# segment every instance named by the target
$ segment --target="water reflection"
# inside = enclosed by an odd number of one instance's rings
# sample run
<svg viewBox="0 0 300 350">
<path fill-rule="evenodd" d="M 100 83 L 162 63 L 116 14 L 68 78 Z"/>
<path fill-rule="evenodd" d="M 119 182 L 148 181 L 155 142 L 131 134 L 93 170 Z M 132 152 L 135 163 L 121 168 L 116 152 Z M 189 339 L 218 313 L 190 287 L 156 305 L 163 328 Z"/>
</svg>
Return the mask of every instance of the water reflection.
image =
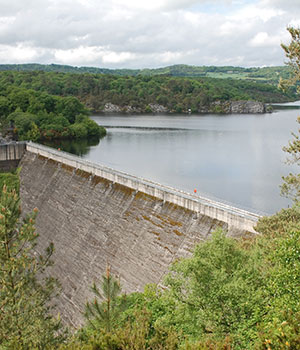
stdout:
<svg viewBox="0 0 300 350">
<path fill-rule="evenodd" d="M 287 144 L 291 136 L 291 132 L 298 127 L 296 121 L 298 111 L 292 110 L 281 110 L 273 114 L 257 115 L 245 115 L 157 116 L 110 116 L 92 117 L 97 123 L 108 126 L 108 136 L 101 143 L 100 147 L 93 148 L 87 157 L 90 161 L 96 162 L 167 185 L 190 192 L 195 188 L 200 193 L 209 197 L 227 201 L 237 206 L 253 209 L 268 213 L 272 213 L 291 203 L 280 195 L 281 177 L 291 171 L 297 171 L 296 167 L 290 168 L 285 164 L 286 154 L 282 151 L 282 147 Z"/>
<path fill-rule="evenodd" d="M 44 145 L 64 151 L 79 156 L 84 156 L 88 154 L 92 146 L 96 146 L 98 145 L 100 141 L 98 137 L 94 138 L 85 139 L 71 140 L 61 140 L 47 141 L 43 142 Z"/>
<path fill-rule="evenodd" d="M 92 117 L 98 124 L 107 126 L 108 134 L 98 145 L 96 140 L 84 140 L 73 142 L 59 142 L 52 146 L 81 156 L 93 162 L 101 164 L 192 193 L 195 187 L 197 192 L 209 197 L 227 201 L 237 206 L 253 209 L 268 213 L 272 213 L 291 204 L 288 200 L 280 196 L 281 177 L 291 172 L 299 172 L 297 168 L 285 165 L 286 155 L 282 150 L 291 138 L 291 132 L 299 128 L 296 120 L 300 110 L 280 110 L 272 114 L 256 115 L 192 115 L 188 116 L 178 115 L 160 115 L 156 116 L 148 115 L 125 115 L 96 116 Z"/>
</svg>

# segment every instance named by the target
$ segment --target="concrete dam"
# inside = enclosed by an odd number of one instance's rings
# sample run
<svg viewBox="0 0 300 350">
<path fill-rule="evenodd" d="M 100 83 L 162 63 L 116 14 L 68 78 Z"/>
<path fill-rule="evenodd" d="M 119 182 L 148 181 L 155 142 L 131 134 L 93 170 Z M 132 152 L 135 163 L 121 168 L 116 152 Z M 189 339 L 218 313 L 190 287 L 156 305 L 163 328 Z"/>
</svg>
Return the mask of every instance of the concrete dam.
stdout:
<svg viewBox="0 0 300 350">
<path fill-rule="evenodd" d="M 208 238 L 213 231 L 220 227 L 228 230 L 228 234 L 236 237 L 255 233 L 253 227 L 257 222 L 259 215 L 205 198 L 184 192 L 83 160 L 78 157 L 66 153 L 29 142 L 21 145 L 14 144 L 9 147 L 21 147 L 24 151 L 14 152 L 0 149 L 0 153 L 10 154 L 20 158 L 20 192 L 23 212 L 28 213 L 36 207 L 40 210 L 36 222 L 37 231 L 40 235 L 37 250 L 41 253 L 52 241 L 55 247 L 54 264 L 50 270 L 50 274 L 59 279 L 62 285 L 62 292 L 57 303 L 62 319 L 68 324 L 76 327 L 82 323 L 82 313 L 85 302 L 93 297 L 90 287 L 94 281 L 99 281 L 108 263 L 113 273 L 120 277 L 123 292 L 142 291 L 145 284 L 150 283 L 160 284 L 171 263 L 178 258 L 189 256 L 195 244 Z M 0 160 L 5 163 L 5 155 Z"/>
</svg>

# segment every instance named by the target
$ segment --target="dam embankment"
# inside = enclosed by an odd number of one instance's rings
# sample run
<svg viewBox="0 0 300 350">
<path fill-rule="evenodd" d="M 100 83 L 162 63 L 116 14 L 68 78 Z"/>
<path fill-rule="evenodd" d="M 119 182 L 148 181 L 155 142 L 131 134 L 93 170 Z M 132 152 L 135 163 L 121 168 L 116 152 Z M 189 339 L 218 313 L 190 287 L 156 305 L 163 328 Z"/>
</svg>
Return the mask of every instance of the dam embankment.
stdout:
<svg viewBox="0 0 300 350">
<path fill-rule="evenodd" d="M 41 252 L 51 242 L 55 244 L 54 264 L 51 268 L 51 274 L 59 279 L 62 285 L 62 293 L 57 304 L 64 321 L 76 327 L 81 323 L 84 304 L 92 295 L 89 288 L 93 281 L 99 281 L 108 263 L 111 267 L 112 272 L 119 275 L 124 293 L 143 289 L 146 283 L 160 283 L 170 264 L 175 260 L 190 254 L 195 244 L 206 239 L 218 226 L 228 230 L 230 235 L 238 236 L 254 232 L 253 227 L 260 216 L 227 205 L 186 193 L 98 165 L 90 163 L 74 156 L 42 146 L 27 142 L 25 151 L 20 163 L 21 196 L 23 212 L 29 212 L 36 206 L 40 211 L 35 225 L 40 236 L 37 250 Z"/>
</svg>

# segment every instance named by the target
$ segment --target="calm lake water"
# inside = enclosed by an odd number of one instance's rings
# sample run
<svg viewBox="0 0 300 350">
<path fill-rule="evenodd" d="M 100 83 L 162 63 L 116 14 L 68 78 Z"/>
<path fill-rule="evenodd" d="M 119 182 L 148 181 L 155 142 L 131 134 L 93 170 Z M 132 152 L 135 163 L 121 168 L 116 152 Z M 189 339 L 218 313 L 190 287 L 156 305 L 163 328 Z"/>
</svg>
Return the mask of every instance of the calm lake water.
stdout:
<svg viewBox="0 0 300 350">
<path fill-rule="evenodd" d="M 285 164 L 287 155 L 282 151 L 282 147 L 291 139 L 291 132 L 297 130 L 298 126 L 296 120 L 300 110 L 292 109 L 281 109 L 271 114 L 255 115 L 138 115 L 131 116 L 125 115 L 106 115 L 92 117 L 98 124 L 106 126 L 108 131 L 107 136 L 101 140 L 99 144 L 83 144 L 79 151 L 74 149 L 75 145 L 69 145 L 65 150 L 81 154 L 85 159 L 167 185 L 190 192 L 197 188 L 197 193 L 232 203 L 233 205 L 267 213 L 273 213 L 291 203 L 280 195 L 281 177 L 292 171 L 298 171 L 297 167 Z"/>
</svg>

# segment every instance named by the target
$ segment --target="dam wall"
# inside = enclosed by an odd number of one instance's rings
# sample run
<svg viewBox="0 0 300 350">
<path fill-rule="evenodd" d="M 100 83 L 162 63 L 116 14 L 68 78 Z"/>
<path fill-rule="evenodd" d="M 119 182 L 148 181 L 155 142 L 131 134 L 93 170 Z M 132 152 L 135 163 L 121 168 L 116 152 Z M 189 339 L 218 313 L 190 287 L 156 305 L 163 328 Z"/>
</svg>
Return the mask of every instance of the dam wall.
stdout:
<svg viewBox="0 0 300 350">
<path fill-rule="evenodd" d="M 110 181 L 127 187 L 136 191 L 144 193 L 162 200 L 165 202 L 169 202 L 202 215 L 206 215 L 210 217 L 227 223 L 229 230 L 247 231 L 255 233 L 253 226 L 259 216 L 245 210 L 234 207 L 230 205 L 199 196 L 190 194 L 176 189 L 118 171 L 98 164 L 92 163 L 67 153 L 59 151 L 37 144 L 31 143 L 27 143 L 26 150 L 32 153 L 38 154 L 45 157 L 83 171 L 92 175 L 101 177 Z"/>
<path fill-rule="evenodd" d="M 0 172 L 7 172 L 13 170 L 17 168 L 26 148 L 26 142 L 10 142 L 12 143 L 2 144 L 0 146 Z"/>
<path fill-rule="evenodd" d="M 253 227 L 260 216 L 255 214 L 217 202 L 180 191 L 95 164 L 86 161 L 66 153 L 31 143 L 27 143 L 25 152 L 21 160 L 20 189 L 23 212 L 28 213 L 36 207 L 40 210 L 36 222 L 37 231 L 40 235 L 37 252 L 41 252 L 53 241 L 55 248 L 53 263 L 50 273 L 59 279 L 62 285 L 62 292 L 57 303 L 62 318 L 66 323 L 75 327 L 82 323 L 82 313 L 86 301 L 94 297 L 89 288 L 94 281 L 99 281 L 108 263 L 111 267 L 112 272 L 120 277 L 123 292 L 142 291 L 146 283 L 161 283 L 171 263 L 179 258 L 189 256 L 195 244 L 207 239 L 218 227 L 228 230 L 228 235 L 237 236 L 255 233 Z"/>
</svg>

